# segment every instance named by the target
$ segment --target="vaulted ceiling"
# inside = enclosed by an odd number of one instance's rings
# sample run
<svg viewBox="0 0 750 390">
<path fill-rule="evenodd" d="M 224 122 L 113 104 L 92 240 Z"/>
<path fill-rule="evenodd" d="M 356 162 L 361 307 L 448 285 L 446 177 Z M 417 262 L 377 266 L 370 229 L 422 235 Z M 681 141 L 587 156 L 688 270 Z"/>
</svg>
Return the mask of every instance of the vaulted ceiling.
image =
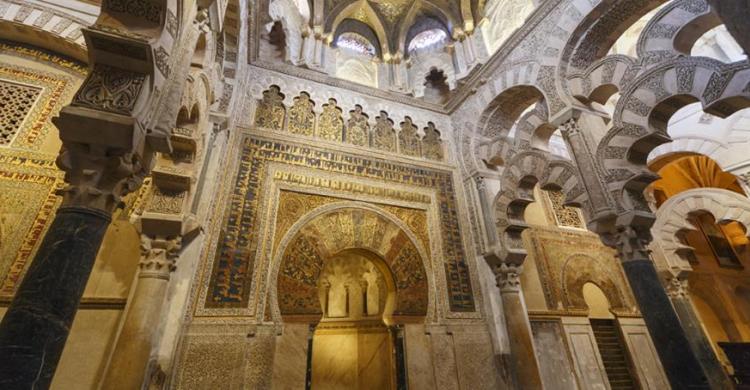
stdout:
<svg viewBox="0 0 750 390">
<path fill-rule="evenodd" d="M 313 9 L 312 26 L 322 26 L 324 33 L 331 34 L 334 38 L 343 32 L 356 32 L 365 36 L 376 36 L 381 52 L 393 55 L 406 52 L 405 48 L 409 41 L 420 32 L 437 28 L 442 29 L 450 36 L 460 35 L 463 31 L 473 29 L 475 22 L 475 10 L 485 2 L 476 0 L 311 0 Z"/>
</svg>

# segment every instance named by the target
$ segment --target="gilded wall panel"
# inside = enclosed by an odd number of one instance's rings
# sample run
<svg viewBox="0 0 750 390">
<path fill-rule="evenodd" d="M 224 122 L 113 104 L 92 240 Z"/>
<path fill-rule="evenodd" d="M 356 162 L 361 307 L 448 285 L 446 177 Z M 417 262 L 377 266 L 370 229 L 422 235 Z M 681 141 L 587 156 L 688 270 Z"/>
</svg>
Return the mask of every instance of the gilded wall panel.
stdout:
<svg viewBox="0 0 750 390">
<path fill-rule="evenodd" d="M 53 217 L 59 202 L 55 192 L 63 187 L 62 174 L 56 167 L 53 160 L 44 159 L 25 152 L 6 150 L 0 156 L 0 279 L 1 285 L 0 296 L 12 296 L 25 270 Z"/>
<path fill-rule="evenodd" d="M 8 141 L 13 140 L 10 146 L 32 150 L 37 150 L 52 127 L 50 119 L 57 114 L 64 104 L 68 102 L 73 91 L 73 79 L 59 74 L 55 74 L 9 65 L 2 65 L 0 69 L 0 80 L 7 82 L 9 81 L 17 85 L 35 91 L 34 95 L 26 108 L 26 112 L 20 120 L 15 131 L 15 137 L 9 137 Z M 6 103 L 9 101 L 7 97 L 3 99 Z"/>
<path fill-rule="evenodd" d="M 381 111 L 380 116 L 376 117 L 376 124 L 372 134 L 372 147 L 389 152 L 396 152 L 397 149 L 396 144 L 396 133 L 393 127 L 393 121 L 388 118 L 388 114 Z"/>
<path fill-rule="evenodd" d="M 623 270 L 612 249 L 605 246 L 596 235 L 587 231 L 576 231 L 535 226 L 529 230 L 525 235 L 538 270 L 548 309 L 574 313 L 586 312 L 588 308 L 583 297 L 583 284 L 593 282 L 603 290 L 614 312 L 623 315 L 634 315 L 636 311 L 634 300 L 627 284 Z"/>
<path fill-rule="evenodd" d="M 313 110 L 314 103 L 310 99 L 309 95 L 305 92 L 301 92 L 299 96 L 295 98 L 292 106 L 289 111 L 289 115 L 287 129 L 290 133 L 308 136 L 313 136 L 315 127 L 315 114 Z"/>
<path fill-rule="evenodd" d="M 424 129 L 425 135 L 422 140 L 422 154 L 424 158 L 438 161 L 442 161 L 444 157 L 443 147 L 439 131 L 435 127 L 433 123 L 429 122 L 427 127 Z"/>
<path fill-rule="evenodd" d="M 319 171 L 344 177 L 348 175 L 364 179 L 381 181 L 432 189 L 436 194 L 436 212 L 449 306 L 452 312 L 475 312 L 475 306 L 468 266 L 462 240 L 452 174 L 448 171 L 429 169 L 331 151 L 261 139 L 249 135 L 243 139 L 239 167 L 233 178 L 233 189 L 229 190 L 229 196 L 211 272 L 205 304 L 205 308 L 245 308 L 249 301 L 251 284 L 258 256 L 260 219 L 259 204 L 263 191 L 270 183 L 265 183 L 269 163 L 279 164 Z M 325 179 L 326 185 L 355 192 L 359 191 L 371 196 L 388 195 L 391 190 L 370 188 L 356 184 Z M 424 222 L 426 217 L 411 217 L 404 219 L 404 224 L 411 227 Z M 279 221 L 279 226 L 283 228 L 293 223 L 293 217 L 282 217 L 289 219 Z M 428 233 L 418 233 L 421 229 L 413 229 L 421 242 Z M 290 181 L 308 179 L 287 175 Z M 334 225 L 340 226 L 342 221 L 329 221 Z M 408 198 L 415 195 L 400 195 Z M 379 223 L 374 220 L 365 223 Z M 294 214 L 302 211 L 289 211 Z"/>
<path fill-rule="evenodd" d="M 343 126 L 342 111 L 336 104 L 335 99 L 329 99 L 328 103 L 323 106 L 323 111 L 319 117 L 318 128 L 318 136 L 323 139 L 335 141 L 343 141 Z"/>
<path fill-rule="evenodd" d="M 346 136 L 345 134 L 346 142 L 359 146 L 369 146 L 369 132 L 370 130 L 368 122 L 368 116 L 362 112 L 362 106 L 356 105 L 354 110 L 350 111 L 350 117 L 347 123 Z"/>
<path fill-rule="evenodd" d="M 263 92 L 263 97 L 258 104 L 255 114 L 255 125 L 262 128 L 266 128 L 276 130 L 283 130 L 286 110 L 283 103 L 284 95 L 280 93 L 280 89 L 276 86 L 271 86 L 269 89 Z"/>
<path fill-rule="evenodd" d="M 400 153 L 405 155 L 417 157 L 421 157 L 421 143 L 417 131 L 417 127 L 412 123 L 411 118 L 407 117 L 405 119 L 401 124 L 401 130 L 398 135 Z"/>
<path fill-rule="evenodd" d="M 356 249 L 364 249 L 369 250 L 380 256 L 391 270 L 396 286 L 396 306 L 394 314 L 403 315 L 425 316 L 427 312 L 429 290 L 423 258 L 407 234 L 391 221 L 371 210 L 351 207 L 342 207 L 321 214 L 306 222 L 287 246 L 282 257 L 277 280 L 278 301 L 281 314 L 298 314 L 317 315 L 321 314 L 318 279 L 326 261 L 345 250 Z M 285 200 L 309 197 L 316 198 L 320 196 L 283 191 L 282 193 L 295 194 L 284 196 L 279 205 L 279 215 L 285 214 Z M 333 202 L 341 202 L 345 199 L 330 197 Z M 425 213 L 425 211 L 411 209 L 412 213 Z"/>
</svg>

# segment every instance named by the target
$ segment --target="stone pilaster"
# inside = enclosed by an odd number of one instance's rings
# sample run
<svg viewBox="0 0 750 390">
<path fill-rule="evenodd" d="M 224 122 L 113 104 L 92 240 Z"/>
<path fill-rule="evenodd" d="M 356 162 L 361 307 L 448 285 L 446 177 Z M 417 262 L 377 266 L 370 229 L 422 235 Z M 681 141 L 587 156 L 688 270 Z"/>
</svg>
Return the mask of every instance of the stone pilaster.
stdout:
<svg viewBox="0 0 750 390">
<path fill-rule="evenodd" d="M 494 270 L 498 287 L 501 295 L 511 353 L 513 361 L 518 389 L 542 389 L 542 382 L 533 342 L 532 332 L 525 304 L 521 290 L 520 277 L 523 267 L 519 265 L 504 263 L 500 263 Z"/>
<path fill-rule="evenodd" d="M 147 374 L 147 368 L 154 339 L 161 315 L 170 276 L 174 270 L 181 246 L 182 237 L 166 238 L 141 235 L 141 255 L 137 280 L 125 315 L 125 319 L 114 348 L 113 353 L 101 385 L 101 389 L 140 389 Z"/>
<path fill-rule="evenodd" d="M 483 220 L 483 223 L 485 228 L 487 247 L 493 247 L 497 242 L 498 233 L 492 217 L 493 213 L 491 208 L 491 204 L 484 177 L 479 176 L 474 177 Z"/>
<path fill-rule="evenodd" d="M 617 251 L 626 275 L 670 383 L 674 389 L 709 389 L 708 383 L 702 367 L 692 349 L 686 333 L 668 296 L 659 279 L 653 262 L 650 258 L 647 246 L 651 238 L 647 228 L 641 229 L 631 226 L 624 226 L 619 228 L 615 236 Z"/>
<path fill-rule="evenodd" d="M 722 366 L 712 348 L 711 343 L 704 332 L 699 318 L 689 298 L 688 285 L 688 279 L 684 276 L 673 276 L 666 281 L 665 288 L 684 330 L 691 347 L 694 352 L 696 357 L 706 373 L 709 384 L 712 389 L 734 389 L 733 383 Z"/>
<path fill-rule="evenodd" d="M 586 190 L 591 206 L 591 220 L 589 224 L 596 224 L 601 222 L 611 216 L 613 212 L 612 203 L 601 180 L 602 174 L 596 162 L 596 157 L 585 138 L 579 125 L 578 119 L 574 117 L 563 123 L 560 127 L 561 132 L 570 149 L 573 158 L 579 171 L 579 177 Z"/>
</svg>

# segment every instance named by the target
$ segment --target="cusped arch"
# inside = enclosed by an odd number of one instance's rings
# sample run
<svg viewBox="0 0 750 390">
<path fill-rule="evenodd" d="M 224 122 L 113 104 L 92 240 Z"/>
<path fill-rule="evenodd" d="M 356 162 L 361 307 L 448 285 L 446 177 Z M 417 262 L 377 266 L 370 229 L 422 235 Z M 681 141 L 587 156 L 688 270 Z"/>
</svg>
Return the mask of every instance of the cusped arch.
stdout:
<svg viewBox="0 0 750 390">
<path fill-rule="evenodd" d="M 387 265 L 396 286 L 394 316 L 432 317 L 435 312 L 435 284 L 428 253 L 419 239 L 401 220 L 379 207 L 366 203 L 351 201 L 344 201 L 318 207 L 301 217 L 288 231 L 281 240 L 274 258 L 270 278 L 272 285 L 269 291 L 275 319 L 280 320 L 282 315 L 316 315 L 321 313 L 317 297 L 317 277 L 326 259 L 339 253 L 351 250 L 363 250 L 376 256 Z"/>
<path fill-rule="evenodd" d="M 636 44 L 636 52 L 639 58 L 647 59 L 651 57 L 663 59 L 681 54 L 690 55 L 691 48 L 701 35 L 722 23 L 719 17 L 712 10 L 709 4 L 704 0 L 678 0 L 666 5 L 655 14 L 642 31 Z"/>
<path fill-rule="evenodd" d="M 537 184 L 543 189 L 561 190 L 565 195 L 565 205 L 576 206 L 588 206 L 585 190 L 579 180 L 574 166 L 569 162 L 553 158 L 548 152 L 529 150 L 517 154 L 506 164 L 501 180 L 501 190 L 494 199 L 494 210 L 496 227 L 500 243 L 493 250 L 494 254 L 488 259 L 493 266 L 498 266 L 492 262 L 521 265 L 525 259 L 527 252 L 523 244 L 522 233 L 529 227 L 524 218 L 524 213 L 527 206 L 535 201 L 533 190 Z M 584 208 L 585 214 L 589 216 L 588 208 Z"/>
<path fill-rule="evenodd" d="M 733 221 L 739 222 L 744 228 L 750 238 L 750 199 L 738 193 L 724 189 L 716 188 L 698 188 L 682 192 L 668 199 L 656 212 L 656 221 L 650 230 L 664 257 L 655 256 L 656 268 L 663 274 L 682 277 L 686 273 L 693 270 L 686 256 L 695 249 L 681 241 L 681 236 L 683 232 L 697 229 L 688 219 L 693 213 L 704 212 L 710 214 L 719 225 Z"/>
</svg>

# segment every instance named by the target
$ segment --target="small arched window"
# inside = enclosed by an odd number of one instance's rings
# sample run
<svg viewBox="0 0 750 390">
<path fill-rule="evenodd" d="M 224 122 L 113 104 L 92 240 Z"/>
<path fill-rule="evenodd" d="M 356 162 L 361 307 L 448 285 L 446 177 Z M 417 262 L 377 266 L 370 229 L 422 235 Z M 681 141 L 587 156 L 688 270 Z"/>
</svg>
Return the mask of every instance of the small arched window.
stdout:
<svg viewBox="0 0 750 390">
<path fill-rule="evenodd" d="M 368 39 L 361 35 L 353 32 L 344 32 L 336 40 L 336 46 L 341 49 L 352 53 L 370 56 L 375 56 L 376 52 L 375 48 L 371 42 Z"/>
<path fill-rule="evenodd" d="M 409 42 L 408 49 L 409 53 L 428 49 L 432 49 L 444 46 L 448 39 L 448 36 L 444 30 L 435 28 L 435 29 L 426 30 L 418 34 Z"/>
</svg>

